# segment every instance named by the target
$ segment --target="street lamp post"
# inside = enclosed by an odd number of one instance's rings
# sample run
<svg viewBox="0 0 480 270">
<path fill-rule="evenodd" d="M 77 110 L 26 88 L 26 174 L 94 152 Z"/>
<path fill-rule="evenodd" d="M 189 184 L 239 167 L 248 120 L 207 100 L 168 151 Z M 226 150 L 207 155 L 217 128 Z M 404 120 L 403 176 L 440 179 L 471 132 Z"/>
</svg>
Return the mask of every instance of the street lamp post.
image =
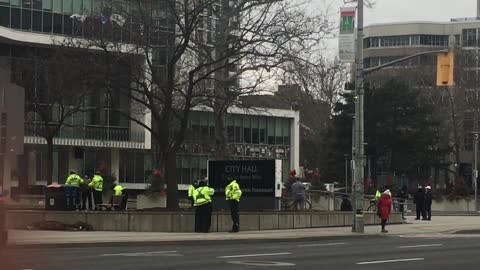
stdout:
<svg viewBox="0 0 480 270">
<path fill-rule="evenodd" d="M 348 193 L 348 166 L 349 168 L 348 163 L 348 156 L 349 156 L 348 154 L 344 154 L 345 160 L 345 193 Z"/>
<path fill-rule="evenodd" d="M 353 159 L 354 161 L 354 166 L 353 185 L 354 189 L 352 193 L 353 195 L 354 220 L 352 228 L 352 232 L 364 233 L 363 210 L 364 184 L 364 168 L 365 164 L 364 153 L 364 77 L 363 54 L 363 16 L 364 0 L 358 0 L 357 13 L 357 38 L 356 61 L 356 69 L 355 90 L 356 94 L 355 111 L 355 123 L 354 127 L 355 139 L 355 146 Z"/>
<path fill-rule="evenodd" d="M 475 212 L 478 212 L 477 195 L 478 190 L 477 192 L 478 187 L 477 186 L 478 170 L 477 166 L 478 160 L 478 146 L 479 136 L 479 132 L 474 132 L 474 165 L 473 163 L 474 169 L 473 178 L 474 198 L 474 208 Z"/>
</svg>

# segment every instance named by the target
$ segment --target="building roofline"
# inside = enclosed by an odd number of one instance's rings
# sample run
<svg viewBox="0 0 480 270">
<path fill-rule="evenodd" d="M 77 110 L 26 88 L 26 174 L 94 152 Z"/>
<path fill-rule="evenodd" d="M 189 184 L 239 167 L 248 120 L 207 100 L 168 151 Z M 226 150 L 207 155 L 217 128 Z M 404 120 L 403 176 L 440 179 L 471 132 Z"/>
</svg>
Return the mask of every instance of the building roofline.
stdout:
<svg viewBox="0 0 480 270">
<path fill-rule="evenodd" d="M 67 36 L 50 34 L 31 32 L 23 31 L 10 28 L 2 26 L 0 26 L 0 41 L 5 40 L 18 43 L 33 44 L 48 46 L 59 46 L 62 44 L 74 42 L 78 45 L 77 49 L 86 49 L 97 50 L 101 49 L 92 46 L 88 46 L 88 40 L 84 39 L 71 37 Z M 135 46 L 128 44 L 120 44 L 120 51 L 126 53 L 131 53 L 135 54 Z"/>
<path fill-rule="evenodd" d="M 435 25 L 442 25 L 461 24 L 476 23 L 480 23 L 480 18 L 476 20 L 452 21 L 414 21 L 398 22 L 378 23 L 370 24 L 366 26 L 364 28 L 383 26 L 389 26 L 396 25 L 394 26 L 403 25 L 426 24 Z M 458 20 L 460 19 L 456 18 L 454 18 Z M 468 19 L 470 18 L 466 18 L 464 19 Z"/>
<path fill-rule="evenodd" d="M 299 117 L 299 111 L 290 110 L 284 109 L 264 108 L 258 107 L 243 108 L 235 106 L 228 108 L 228 113 L 235 114 L 253 115 L 262 116 L 280 117 L 291 118 L 295 118 Z M 192 111 L 196 111 L 213 112 L 213 109 L 207 106 L 199 105 L 191 109 Z"/>
</svg>

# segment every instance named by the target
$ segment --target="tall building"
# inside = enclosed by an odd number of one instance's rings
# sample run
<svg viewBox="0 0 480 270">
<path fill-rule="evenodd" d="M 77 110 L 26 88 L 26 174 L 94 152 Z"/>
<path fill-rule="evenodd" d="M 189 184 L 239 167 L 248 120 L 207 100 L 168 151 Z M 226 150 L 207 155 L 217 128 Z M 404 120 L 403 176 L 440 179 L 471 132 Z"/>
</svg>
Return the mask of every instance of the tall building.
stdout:
<svg viewBox="0 0 480 270">
<path fill-rule="evenodd" d="M 473 139 L 470 131 L 478 131 L 479 124 L 478 103 L 473 100 L 477 95 L 479 78 L 480 28 L 480 17 L 468 18 L 453 19 L 449 22 L 415 22 L 376 24 L 365 27 L 364 38 L 364 62 L 366 68 L 378 66 L 400 58 L 422 52 L 449 48 L 455 50 L 456 66 L 455 75 L 456 87 L 462 87 L 465 92 L 466 103 L 458 108 L 458 116 L 462 118 L 459 133 L 462 138 L 460 156 L 461 164 L 456 164 L 452 157 L 447 161 L 452 163 L 451 170 L 456 170 L 454 166 L 460 166 L 461 173 L 467 178 L 471 179 L 473 159 L 472 145 Z M 435 87 L 436 55 L 430 54 L 411 59 L 373 73 L 369 75 L 369 83 L 375 84 L 392 77 L 387 75 L 401 76 L 402 80 L 414 87 Z M 447 170 L 436 170 L 432 171 L 431 175 L 442 183 L 453 178 Z"/>
<path fill-rule="evenodd" d="M 147 126 L 152 126 L 150 113 L 144 108 L 135 107 L 130 99 L 116 92 L 106 93 L 103 83 L 87 85 L 93 90 L 82 102 L 80 110 L 66 117 L 65 122 L 53 140 L 53 182 L 64 183 L 69 170 L 74 169 L 80 174 L 93 174 L 98 168 L 113 176 L 128 189 L 144 189 L 147 185 L 147 178 L 154 168 L 150 152 L 152 145 L 151 134 L 137 120 Z M 60 76 L 43 75 L 46 71 L 39 65 L 31 65 L 32 59 L 48 60 L 60 48 L 56 42 L 66 37 L 91 38 L 99 32 L 118 42 L 131 44 L 136 42 L 129 32 L 143 32 L 142 26 L 128 17 L 123 28 L 105 17 L 101 0 L 0 0 L 0 87 L 9 92 L 21 89 L 36 93 L 41 97 L 50 94 L 43 78 L 49 78 L 54 85 Z M 232 108 L 226 117 L 230 159 L 283 159 L 285 175 L 289 168 L 298 168 L 299 128 L 299 117 L 297 112 L 290 110 L 269 109 L 265 110 L 247 110 Z M 45 125 L 41 115 L 28 106 L 52 106 L 54 110 L 52 121 L 57 121 L 61 105 L 34 103 L 25 98 L 25 106 L 19 103 L 20 111 L 25 112 L 23 129 L 12 135 L 9 123 L 7 127 L 6 138 L 1 139 L 8 146 L 15 137 L 23 149 L 5 156 L 0 146 L 0 157 L 8 157 L 8 171 L 1 166 L 4 175 L 2 188 L 6 190 L 23 185 L 44 185 L 47 181 L 46 176 L 47 157 L 46 140 L 39 135 Z M 186 184 L 206 176 L 206 161 L 213 157 L 215 128 L 212 111 L 204 107 L 193 109 L 188 126 L 188 136 L 177 159 L 180 189 L 186 189 Z M 168 56 L 168 46 L 172 46 L 172 38 L 175 28 L 166 23 L 152 32 L 151 40 L 157 45 L 152 60 L 159 72 L 165 67 Z M 205 45 L 214 46 L 216 28 L 221 23 L 211 13 L 206 12 L 197 32 L 197 39 L 204 39 Z M 131 86 L 133 80 L 129 75 L 129 65 L 119 66 L 114 89 Z M 78 49 L 74 51 L 74 59 L 88 59 L 96 50 Z M 70 82 L 64 92 L 71 93 L 84 86 Z M 162 9 L 160 3 L 151 13 L 162 17 Z M 1 106 L 0 131 L 5 123 L 4 110 Z M 140 110 L 134 121 L 124 117 Z M 77 68 L 71 65 L 67 70 Z M 35 80 L 27 79 L 34 76 Z"/>
</svg>

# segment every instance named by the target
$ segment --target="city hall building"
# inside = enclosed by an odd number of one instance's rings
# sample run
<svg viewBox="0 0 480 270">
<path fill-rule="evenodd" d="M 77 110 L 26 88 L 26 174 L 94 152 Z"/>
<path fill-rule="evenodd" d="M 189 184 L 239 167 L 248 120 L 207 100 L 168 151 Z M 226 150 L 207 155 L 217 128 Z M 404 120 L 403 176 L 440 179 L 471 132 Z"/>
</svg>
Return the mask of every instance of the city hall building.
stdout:
<svg viewBox="0 0 480 270">
<path fill-rule="evenodd" d="M 91 28 L 101 27 L 102 31 L 120 31 L 115 35 L 121 42 L 130 43 L 129 36 L 120 29 L 102 23 L 98 17 L 100 0 L 0 0 L 0 85 L 2 96 L 16 102 L 14 106 L 2 106 L 0 123 L 2 132 L 0 155 L 2 159 L 0 170 L 1 179 L 0 184 L 4 192 L 19 186 L 46 185 L 47 140 L 37 134 L 42 127 L 42 121 L 37 113 L 27 109 L 28 101 L 22 96 L 28 86 L 40 90 L 41 85 L 29 84 L 23 79 L 30 55 L 39 57 L 55 50 L 54 37 L 87 37 Z M 95 95 L 83 103 L 85 109 L 67 117 L 65 123 L 53 140 L 53 182 L 64 183 L 69 171 L 73 169 L 81 175 L 92 175 L 98 168 L 113 176 L 128 189 L 144 189 L 147 185 L 147 178 L 155 167 L 150 154 L 152 146 L 151 134 L 137 120 L 148 126 L 152 126 L 148 110 L 134 121 L 124 117 L 135 109 L 127 96 L 118 94 L 115 98 L 115 107 L 94 109 L 107 98 L 100 87 Z M 225 125 L 228 137 L 228 156 L 232 159 L 281 159 L 285 177 L 289 168 L 299 168 L 299 115 L 297 111 L 274 109 L 249 109 L 231 108 L 227 116 Z M 215 129 L 213 112 L 200 106 L 192 111 L 186 140 L 177 158 L 180 189 L 185 189 L 188 183 L 206 176 L 207 160 L 213 158 L 215 149 Z M 75 14 L 91 14 L 83 23 L 71 16 Z M 162 31 L 173 33 L 174 29 L 166 28 Z M 118 83 L 129 84 L 128 75 L 126 80 Z M 80 50 L 77 57 L 83 57 Z"/>
</svg>

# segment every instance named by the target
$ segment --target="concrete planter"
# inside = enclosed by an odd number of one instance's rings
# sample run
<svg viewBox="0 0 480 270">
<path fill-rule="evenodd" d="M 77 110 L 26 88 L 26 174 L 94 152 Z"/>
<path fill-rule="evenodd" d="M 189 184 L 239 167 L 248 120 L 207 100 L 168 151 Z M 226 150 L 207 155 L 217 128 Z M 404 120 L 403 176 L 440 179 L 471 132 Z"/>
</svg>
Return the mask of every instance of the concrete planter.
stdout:
<svg viewBox="0 0 480 270">
<path fill-rule="evenodd" d="M 156 196 L 138 195 L 137 198 L 137 209 L 160 208 L 166 208 L 166 196 Z"/>
<path fill-rule="evenodd" d="M 72 224 L 79 221 L 89 223 L 96 231 L 124 231 L 147 232 L 192 232 L 194 225 L 194 212 L 117 212 L 113 211 L 91 212 L 77 212 L 35 211 L 17 210 L 19 211 L 7 211 L 7 228 L 12 229 L 23 229 L 34 223 L 44 221 L 57 221 Z M 242 231 L 290 229 L 313 228 L 344 226 L 351 226 L 352 220 L 352 213 L 332 212 L 240 212 L 240 225 Z M 225 213 L 215 212 L 212 216 L 211 232 L 227 232 L 232 226 L 230 215 Z M 380 223 L 373 213 L 365 213 L 365 225 L 375 225 Z M 389 224 L 398 224 L 402 223 L 401 213 L 391 213 Z"/>
<path fill-rule="evenodd" d="M 463 212 L 474 211 L 475 209 L 474 201 L 473 200 L 463 199 L 454 200 L 450 201 L 445 198 L 446 199 L 440 200 L 442 201 L 433 200 L 432 205 L 432 211 L 433 211 L 456 212 L 454 211 Z"/>
</svg>

